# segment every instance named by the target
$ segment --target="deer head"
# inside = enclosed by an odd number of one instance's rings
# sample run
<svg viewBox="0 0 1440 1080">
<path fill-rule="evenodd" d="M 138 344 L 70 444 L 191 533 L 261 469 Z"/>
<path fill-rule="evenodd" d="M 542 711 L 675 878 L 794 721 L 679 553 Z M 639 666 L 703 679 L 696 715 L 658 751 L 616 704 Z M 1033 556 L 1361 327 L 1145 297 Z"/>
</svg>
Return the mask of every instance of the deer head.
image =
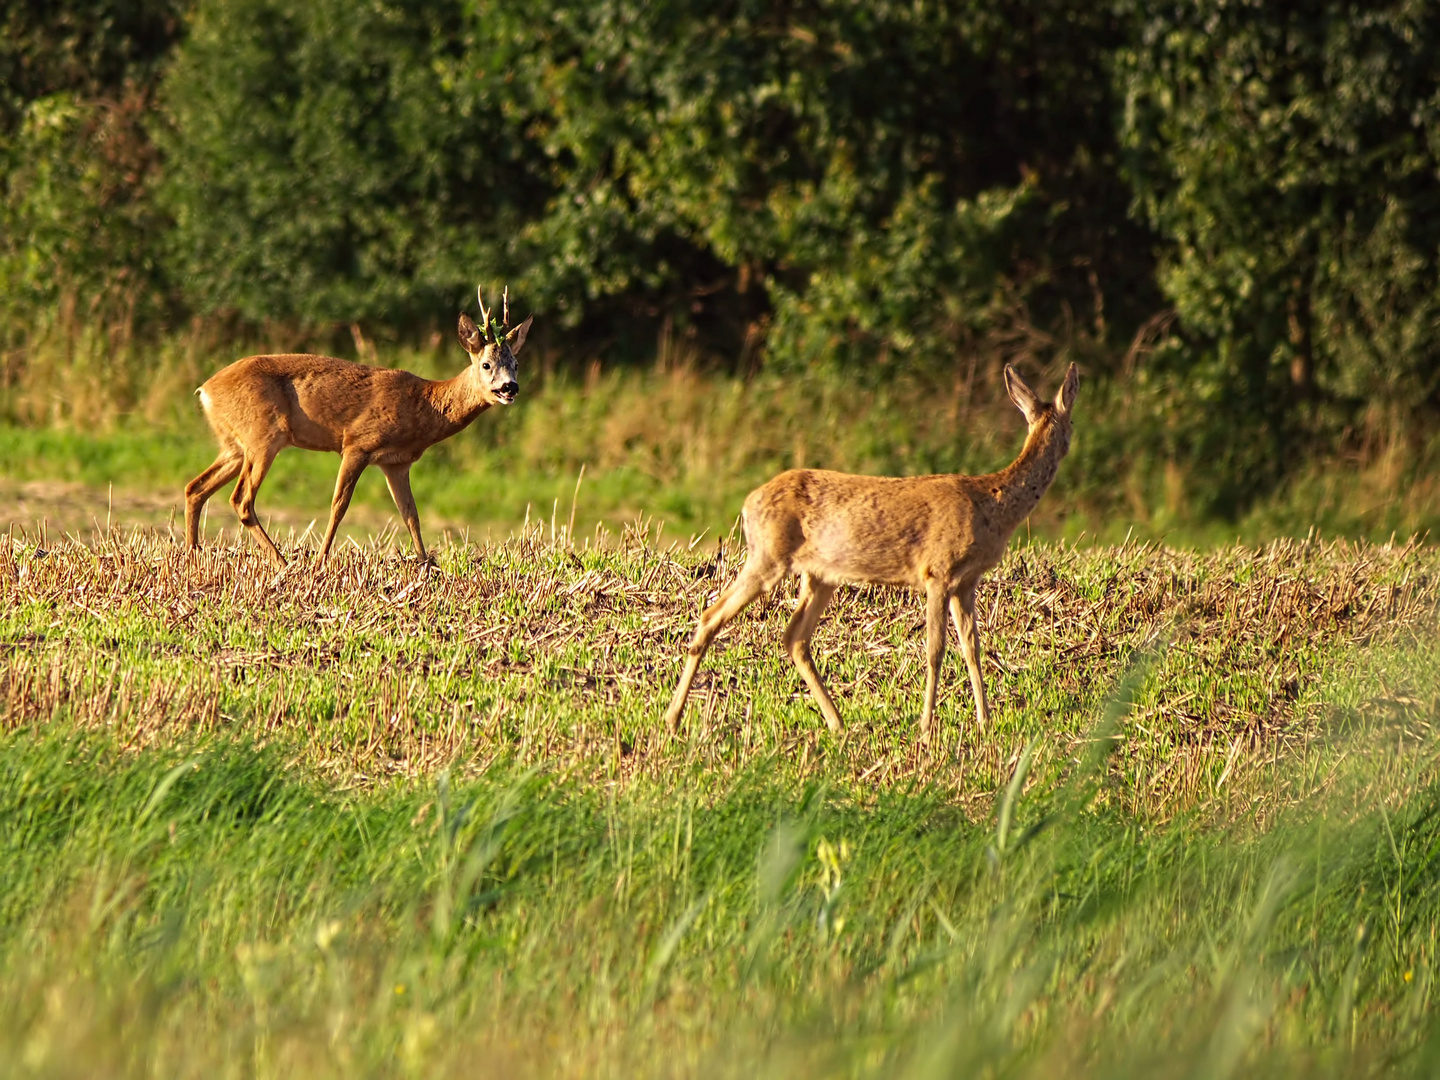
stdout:
<svg viewBox="0 0 1440 1080">
<path fill-rule="evenodd" d="M 1024 415 L 1029 428 L 1033 432 L 1042 424 L 1048 422 L 1055 426 L 1061 439 L 1062 453 L 1069 448 L 1072 426 L 1072 408 L 1078 392 L 1079 376 L 1077 367 L 1072 362 L 1053 402 L 1046 402 L 1028 386 L 1011 365 L 1005 365 L 1004 373 L 1007 390 L 1012 400 Z"/>
<path fill-rule="evenodd" d="M 492 311 L 484 306 L 482 290 L 477 289 L 481 318 L 479 326 L 465 313 L 460 314 L 458 331 L 460 342 L 470 356 L 473 373 L 484 396 L 494 404 L 510 404 L 519 395 L 517 357 L 523 347 L 534 315 L 512 330 L 508 325 L 508 286 L 502 295 L 502 313 L 500 319 L 495 319 Z"/>
</svg>

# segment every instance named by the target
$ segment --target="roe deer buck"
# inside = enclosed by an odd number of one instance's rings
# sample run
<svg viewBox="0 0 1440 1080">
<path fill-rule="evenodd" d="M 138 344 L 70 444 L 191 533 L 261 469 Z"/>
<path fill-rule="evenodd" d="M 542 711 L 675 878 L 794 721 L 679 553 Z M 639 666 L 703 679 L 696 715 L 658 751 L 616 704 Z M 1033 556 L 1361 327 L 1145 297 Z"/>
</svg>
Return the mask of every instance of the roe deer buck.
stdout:
<svg viewBox="0 0 1440 1080">
<path fill-rule="evenodd" d="M 987 476 L 938 475 L 909 478 L 868 477 L 821 470 L 788 470 L 748 495 L 742 513 L 748 558 L 738 577 L 701 616 L 665 720 L 674 733 L 701 659 L 719 631 L 754 599 L 792 572 L 800 575 L 799 604 L 783 636 L 783 644 L 815 698 L 832 733 L 841 730 L 841 718 L 813 663 L 808 642 L 837 585 L 847 583 L 904 585 L 925 593 L 928 667 L 921 723 L 923 741 L 929 741 L 946 638 L 945 620 L 947 603 L 966 659 L 980 726 L 988 721 L 975 610 L 976 587 L 981 576 L 1000 561 L 1012 532 L 1032 511 L 1053 480 L 1071 441 L 1073 406 L 1080 378 L 1072 363 L 1053 404 L 1042 401 L 1008 364 L 1004 373 L 1009 395 L 1025 416 L 1029 429 L 1021 455 L 1004 470 Z"/>
<path fill-rule="evenodd" d="M 405 371 L 377 368 L 336 358 L 305 354 L 258 355 L 236 361 L 210 378 L 197 391 L 202 408 L 222 448 L 215 462 L 185 487 L 187 546 L 198 548 L 201 507 L 222 485 L 239 476 L 230 502 L 257 542 L 283 567 L 285 560 L 255 515 L 255 496 L 277 454 L 288 446 L 341 453 L 341 463 L 319 561 L 326 559 L 361 472 L 372 463 L 380 468 L 421 561 L 428 562 L 409 478 L 410 467 L 429 447 L 461 431 L 492 405 L 513 403 L 518 393 L 516 356 L 524 345 L 534 315 L 510 330 L 506 290 L 501 320 L 495 321 L 480 295 L 481 325 L 461 313 L 458 328 L 460 342 L 471 358 L 467 370 L 449 380 L 431 381 Z"/>
</svg>

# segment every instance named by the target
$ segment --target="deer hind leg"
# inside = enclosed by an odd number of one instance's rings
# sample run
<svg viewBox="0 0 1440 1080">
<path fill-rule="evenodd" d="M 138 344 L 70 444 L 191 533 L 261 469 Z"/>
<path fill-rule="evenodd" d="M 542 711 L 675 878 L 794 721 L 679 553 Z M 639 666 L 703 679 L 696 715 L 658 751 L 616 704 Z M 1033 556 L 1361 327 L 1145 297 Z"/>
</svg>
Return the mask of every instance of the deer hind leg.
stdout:
<svg viewBox="0 0 1440 1080">
<path fill-rule="evenodd" d="M 938 690 L 939 675 L 946 645 L 946 615 L 947 592 L 944 582 L 931 577 L 926 583 L 927 671 L 923 707 L 920 721 L 922 742 L 929 744 L 932 733 Z"/>
<path fill-rule="evenodd" d="M 975 609 L 975 582 L 961 587 L 960 591 L 950 599 L 950 609 L 967 667 L 976 705 L 977 721 L 982 730 L 989 720 L 989 712 L 981 668 L 981 651 Z"/>
<path fill-rule="evenodd" d="M 809 574 L 802 574 L 799 603 L 796 611 L 784 634 L 784 646 L 814 697 L 830 731 L 838 735 L 842 727 L 840 715 L 814 664 L 809 644 L 810 639 L 820 618 L 835 592 L 835 586 L 814 580 Z"/>
<path fill-rule="evenodd" d="M 752 561 L 747 561 L 739 576 L 702 615 L 688 648 L 687 655 L 681 678 L 666 713 L 665 722 L 671 734 L 675 731 L 700 663 L 713 640 L 723 627 L 746 607 L 762 592 L 772 587 L 780 575 L 774 568 L 764 568 Z"/>
<path fill-rule="evenodd" d="M 186 537 L 188 549 L 197 549 L 199 545 L 200 514 L 205 504 L 219 489 L 238 475 L 243 465 L 244 459 L 239 447 L 233 444 L 224 446 L 214 463 L 186 485 L 185 491 L 186 507 Z"/>
<path fill-rule="evenodd" d="M 422 564 L 427 564 L 432 561 L 425 548 L 420 531 L 418 513 L 411 489 L 409 475 L 410 465 L 390 465 L 381 467 L 397 508 L 409 532 L 418 556 Z"/>
<path fill-rule="evenodd" d="M 285 444 L 281 442 L 268 442 L 260 452 L 253 455 L 247 452 L 239 473 L 239 478 L 231 497 L 231 502 L 241 523 L 251 532 L 252 536 L 277 564 L 284 567 L 285 559 L 262 525 L 254 507 L 256 495 L 276 456 Z"/>
</svg>

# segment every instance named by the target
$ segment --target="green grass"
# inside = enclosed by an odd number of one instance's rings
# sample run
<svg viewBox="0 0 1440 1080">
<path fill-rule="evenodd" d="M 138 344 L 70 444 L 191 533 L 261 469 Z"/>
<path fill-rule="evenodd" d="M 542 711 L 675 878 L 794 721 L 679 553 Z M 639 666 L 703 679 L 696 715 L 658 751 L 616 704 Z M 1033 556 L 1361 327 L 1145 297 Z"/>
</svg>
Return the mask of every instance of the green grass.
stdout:
<svg viewBox="0 0 1440 1080">
<path fill-rule="evenodd" d="M 1148 831 L 1120 814 L 1084 810 L 1094 777 L 1016 800 L 1006 829 L 964 817 L 934 792 L 881 791 L 863 800 L 815 785 L 797 792 L 757 769 L 713 791 L 641 785 L 619 794 L 514 769 L 344 797 L 293 774 L 278 753 L 220 741 L 128 756 L 110 739 L 48 733 L 9 739 L 0 778 L 0 819 L 5 820 L 1 1047 L 13 1075 L 799 1075 L 1151 1074 L 1360 1075 L 1387 1066 L 1424 1076 L 1437 1064 L 1432 1008 L 1439 840 L 1434 787 L 1419 789 L 1390 816 L 1283 821 L 1264 834 L 1174 824 Z"/>
<path fill-rule="evenodd" d="M 782 469 L 803 465 L 886 475 L 992 471 L 1012 459 L 1024 441 L 1021 415 L 994 384 L 969 384 L 959 373 L 896 372 L 874 385 L 829 373 L 760 373 L 744 380 L 669 361 L 652 369 L 591 370 L 587 376 L 545 374 L 545 363 L 522 365 L 523 396 L 516 405 L 482 414 L 470 429 L 433 448 L 414 468 L 413 484 L 424 527 L 433 536 L 447 529 L 500 538 L 527 520 L 568 522 L 573 505 L 578 533 L 646 518 L 676 537 L 728 535 L 746 493 Z M 1398 446 L 1361 468 L 1337 458 L 1322 458 L 1234 520 L 1194 513 L 1190 475 L 1148 451 L 1125 449 L 1157 441 L 1133 430 L 1151 422 L 1126 397 L 1126 387 L 1087 382 L 1078 401 L 1074 446 L 1055 484 L 1026 526 L 1032 537 L 1118 541 L 1130 536 L 1195 547 L 1303 536 L 1313 530 L 1378 540 L 1426 532 L 1440 524 L 1440 485 L 1426 464 L 1440 452 L 1436 447 L 1408 458 Z M 35 511 L 0 512 L 0 527 L 47 517 L 64 529 L 86 528 L 117 500 L 152 525 L 182 514 L 182 487 L 213 460 L 215 446 L 189 390 L 231 356 L 170 343 L 148 379 L 122 362 L 112 381 L 60 362 L 33 365 L 35 380 L 48 373 L 62 385 L 0 392 L 0 416 L 46 422 L 38 426 L 0 423 L 0 501 L 29 483 L 63 481 L 84 486 Z M 292 450 L 281 454 L 258 499 L 261 516 L 302 529 L 313 519 L 323 529 L 338 467 L 337 456 Z M 357 489 L 356 535 L 368 535 L 393 517 L 383 479 L 372 469 Z M 386 358 L 428 375 L 448 375 L 458 368 L 449 349 Z M 14 405 L 26 392 L 46 405 L 80 403 L 67 415 Z M 211 525 L 234 524 L 223 494 L 211 503 Z M 1043 389 L 1053 390 L 1053 374 L 1036 378 Z"/>
<path fill-rule="evenodd" d="M 548 539 L 548 525 L 500 543 L 446 545 L 428 576 L 386 545 L 344 551 L 321 572 L 298 560 L 278 575 L 245 544 L 187 556 L 162 537 L 113 533 L 39 550 L 27 539 L 0 545 L 0 1070 L 18 1076 L 777 1075 L 1431 1075 L 1440 1057 L 1433 1002 L 1440 895 L 1440 780 L 1433 727 L 1440 712 L 1440 653 L 1434 638 L 1440 563 L 1431 549 L 1291 542 L 1198 555 L 1144 546 L 1019 546 L 981 589 L 980 618 L 996 722 L 977 732 L 954 650 L 947 659 L 936 755 L 916 747 L 923 650 L 919 600 L 883 588 L 842 592 L 814 642 L 848 726 L 840 739 L 827 733 L 777 645 L 793 593 L 741 616 L 708 657 L 679 740 L 663 739 L 658 722 L 698 607 L 737 570 L 740 551 L 655 547 L 634 531 L 601 547 Z"/>
</svg>

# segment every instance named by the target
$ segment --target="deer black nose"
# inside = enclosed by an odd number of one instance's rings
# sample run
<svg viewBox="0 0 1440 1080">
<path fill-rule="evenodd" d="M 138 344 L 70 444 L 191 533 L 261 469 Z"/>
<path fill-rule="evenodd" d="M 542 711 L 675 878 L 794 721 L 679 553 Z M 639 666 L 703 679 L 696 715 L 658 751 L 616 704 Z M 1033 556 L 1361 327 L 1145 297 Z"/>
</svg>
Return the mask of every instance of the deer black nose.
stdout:
<svg viewBox="0 0 1440 1080">
<path fill-rule="evenodd" d="M 518 383 L 512 380 L 502 385 L 499 389 L 500 394 L 508 398 L 513 398 L 518 395 L 519 388 Z"/>
</svg>

